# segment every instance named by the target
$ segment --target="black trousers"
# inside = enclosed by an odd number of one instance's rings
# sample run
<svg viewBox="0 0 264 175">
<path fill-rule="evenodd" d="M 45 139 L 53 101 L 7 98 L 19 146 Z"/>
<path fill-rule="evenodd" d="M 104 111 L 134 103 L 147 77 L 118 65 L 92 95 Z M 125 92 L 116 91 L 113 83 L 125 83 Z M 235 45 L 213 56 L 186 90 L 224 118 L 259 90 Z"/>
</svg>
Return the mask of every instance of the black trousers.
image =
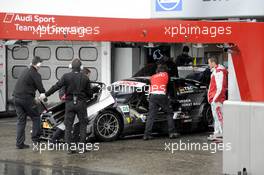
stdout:
<svg viewBox="0 0 264 175">
<path fill-rule="evenodd" d="M 18 119 L 17 122 L 17 132 L 16 145 L 19 146 L 23 145 L 25 140 L 25 129 L 27 120 L 27 116 L 29 116 L 31 119 L 33 123 L 32 132 L 32 140 L 33 142 L 37 142 L 39 141 L 40 131 L 40 115 L 37 109 L 38 108 L 34 108 L 33 99 L 27 99 L 15 98 L 14 101 L 15 108 Z"/>
<path fill-rule="evenodd" d="M 77 118 L 78 117 L 80 125 L 80 142 L 85 143 L 86 139 L 87 120 L 87 106 L 85 101 L 78 101 L 77 104 L 74 104 L 73 101 L 67 101 L 66 104 L 65 110 L 66 110 L 65 114 L 65 118 L 64 122 L 65 126 L 65 142 L 69 144 L 73 142 L 73 138 L 72 136 L 74 119 L 77 114 Z"/>
<path fill-rule="evenodd" d="M 175 126 L 173 118 L 173 111 L 171 107 L 170 106 L 168 97 L 165 95 L 160 95 L 152 94 L 150 95 L 149 104 L 149 114 L 147 118 L 145 129 L 145 133 L 144 133 L 146 136 L 151 135 L 154 121 L 157 115 L 159 107 L 163 108 L 162 109 L 162 111 L 164 111 L 167 117 L 168 126 L 168 130 L 169 134 L 175 132 Z"/>
<path fill-rule="evenodd" d="M 64 130 L 59 129 L 61 128 L 56 128 L 56 130 L 53 135 L 51 139 L 52 144 L 53 143 L 57 143 L 65 134 Z M 73 142 L 80 142 L 80 123 L 81 122 L 77 123 L 74 125 L 73 134 Z"/>
</svg>

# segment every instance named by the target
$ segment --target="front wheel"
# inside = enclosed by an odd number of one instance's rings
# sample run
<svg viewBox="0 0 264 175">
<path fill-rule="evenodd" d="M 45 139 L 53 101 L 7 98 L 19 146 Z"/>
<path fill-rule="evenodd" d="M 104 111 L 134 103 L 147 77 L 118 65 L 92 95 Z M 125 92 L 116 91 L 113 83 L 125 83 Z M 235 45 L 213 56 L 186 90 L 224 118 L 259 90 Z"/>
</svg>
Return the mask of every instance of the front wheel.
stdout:
<svg viewBox="0 0 264 175">
<path fill-rule="evenodd" d="M 211 106 L 210 105 L 206 105 L 204 108 L 202 115 L 203 113 L 203 122 L 202 120 L 204 128 L 208 130 L 212 130 L 213 128 L 213 124 L 214 122 L 212 113 L 211 108 Z"/>
<path fill-rule="evenodd" d="M 121 132 L 122 128 L 122 126 L 120 118 L 118 114 L 111 111 L 107 111 L 100 113 L 96 118 L 94 123 L 95 133 L 96 138 L 97 138 L 101 141 L 111 141 L 116 140 L 119 136 Z"/>
</svg>

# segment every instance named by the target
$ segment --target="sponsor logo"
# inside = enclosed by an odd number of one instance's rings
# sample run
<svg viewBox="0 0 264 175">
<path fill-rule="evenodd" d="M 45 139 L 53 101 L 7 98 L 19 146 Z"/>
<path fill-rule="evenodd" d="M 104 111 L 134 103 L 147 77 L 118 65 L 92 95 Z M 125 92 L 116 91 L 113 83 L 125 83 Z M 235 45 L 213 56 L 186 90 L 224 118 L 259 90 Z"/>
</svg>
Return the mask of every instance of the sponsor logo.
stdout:
<svg viewBox="0 0 264 175">
<path fill-rule="evenodd" d="M 182 6 L 183 0 L 156 0 L 155 7 L 156 5 L 156 11 L 182 11 Z"/>
<path fill-rule="evenodd" d="M 14 13 L 6 13 L 5 17 L 3 21 L 3 23 L 12 23 L 14 17 Z"/>
</svg>

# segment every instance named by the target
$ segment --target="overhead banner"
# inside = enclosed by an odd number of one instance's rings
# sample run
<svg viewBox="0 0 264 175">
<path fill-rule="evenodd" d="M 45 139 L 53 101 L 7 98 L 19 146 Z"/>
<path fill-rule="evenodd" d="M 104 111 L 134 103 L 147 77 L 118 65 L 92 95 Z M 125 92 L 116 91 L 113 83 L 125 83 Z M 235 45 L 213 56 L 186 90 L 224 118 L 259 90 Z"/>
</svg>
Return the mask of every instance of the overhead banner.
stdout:
<svg viewBox="0 0 264 175">
<path fill-rule="evenodd" d="M 151 0 L 151 18 L 179 18 L 183 19 L 216 18 L 229 18 L 250 17 L 259 17 L 264 16 L 263 0 L 206 0 Z"/>
<path fill-rule="evenodd" d="M 234 35 L 239 30 L 238 25 L 216 22 L 214 23 L 210 22 L 184 21 L 159 20 L 145 19 L 129 19 L 107 18 L 80 17 L 72 16 L 40 15 L 32 14 L 0 13 L 0 39 L 29 40 L 63 40 L 108 41 L 127 41 L 150 42 L 161 42 L 172 41 L 185 42 L 193 39 L 203 43 L 203 40 L 212 40 L 212 42 L 221 42 Z"/>
</svg>

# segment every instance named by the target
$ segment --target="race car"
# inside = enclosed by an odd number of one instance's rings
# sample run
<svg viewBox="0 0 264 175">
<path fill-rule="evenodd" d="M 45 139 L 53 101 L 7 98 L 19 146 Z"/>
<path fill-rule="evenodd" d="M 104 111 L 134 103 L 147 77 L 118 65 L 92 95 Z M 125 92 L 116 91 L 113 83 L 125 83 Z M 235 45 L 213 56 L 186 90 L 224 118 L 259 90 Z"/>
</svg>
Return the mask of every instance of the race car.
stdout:
<svg viewBox="0 0 264 175">
<path fill-rule="evenodd" d="M 88 119 L 89 123 L 87 127 L 87 134 L 89 138 L 96 138 L 102 141 L 111 141 L 124 136 L 144 133 L 145 125 L 148 116 L 149 86 L 150 82 L 149 81 L 150 77 L 135 77 L 115 82 L 107 87 L 102 83 L 95 83 L 94 87 L 96 88 L 94 98 L 87 102 Z M 198 130 L 207 130 L 209 126 L 211 126 L 213 121 L 210 106 L 207 101 L 207 90 L 206 86 L 198 81 L 171 77 L 169 85 L 169 97 L 174 114 L 173 117 L 175 122 L 177 133 L 190 132 Z M 49 109 L 42 113 L 42 131 L 41 138 L 46 139 L 50 139 L 57 128 L 65 131 L 65 127 L 63 123 L 65 111 L 65 104 L 62 103 Z M 166 117 L 162 109 L 159 109 L 158 115 L 155 120 L 153 128 L 153 132 L 163 133 L 167 133 L 167 124 Z M 77 125 L 78 121 L 76 116 L 75 125 Z"/>
</svg>

